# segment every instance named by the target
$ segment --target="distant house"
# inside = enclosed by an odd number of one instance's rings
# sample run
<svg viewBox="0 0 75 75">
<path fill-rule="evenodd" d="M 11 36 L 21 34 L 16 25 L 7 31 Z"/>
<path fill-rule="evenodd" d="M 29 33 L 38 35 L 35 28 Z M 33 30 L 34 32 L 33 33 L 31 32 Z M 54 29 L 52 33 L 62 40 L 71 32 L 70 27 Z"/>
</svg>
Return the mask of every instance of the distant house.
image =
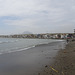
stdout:
<svg viewBox="0 0 75 75">
<path fill-rule="evenodd" d="M 73 38 L 73 34 L 69 34 L 68 33 L 67 38 Z"/>
<path fill-rule="evenodd" d="M 61 39 L 63 39 L 67 38 L 67 35 L 65 34 L 61 34 Z"/>
<path fill-rule="evenodd" d="M 61 39 L 64 39 L 64 35 L 62 33 L 61 35 Z"/>
<path fill-rule="evenodd" d="M 49 37 L 47 35 L 43 35 L 43 38 L 46 39 Z"/>
</svg>

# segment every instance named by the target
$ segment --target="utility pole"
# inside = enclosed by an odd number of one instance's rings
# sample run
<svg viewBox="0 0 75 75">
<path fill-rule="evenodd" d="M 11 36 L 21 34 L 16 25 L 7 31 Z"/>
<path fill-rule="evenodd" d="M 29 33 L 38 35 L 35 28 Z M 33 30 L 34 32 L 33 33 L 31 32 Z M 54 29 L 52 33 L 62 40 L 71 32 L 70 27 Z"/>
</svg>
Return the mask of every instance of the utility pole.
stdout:
<svg viewBox="0 0 75 75">
<path fill-rule="evenodd" d="M 73 37 L 75 38 L 75 30 L 74 28 L 74 33 Z"/>
<path fill-rule="evenodd" d="M 74 30 L 74 35 L 75 33 L 75 28 Z"/>
</svg>

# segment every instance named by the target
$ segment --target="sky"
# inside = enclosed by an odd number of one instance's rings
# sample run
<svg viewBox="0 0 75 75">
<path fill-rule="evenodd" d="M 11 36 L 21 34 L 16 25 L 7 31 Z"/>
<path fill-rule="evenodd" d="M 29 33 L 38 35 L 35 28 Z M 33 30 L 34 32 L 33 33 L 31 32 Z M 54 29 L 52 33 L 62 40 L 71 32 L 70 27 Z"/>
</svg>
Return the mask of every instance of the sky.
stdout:
<svg viewBox="0 0 75 75">
<path fill-rule="evenodd" d="M 23 31 L 28 31 L 34 33 L 72 33 L 74 31 L 75 27 L 75 0 L 0 0 L 0 35 L 5 34 L 19 34 L 25 32 Z"/>
</svg>

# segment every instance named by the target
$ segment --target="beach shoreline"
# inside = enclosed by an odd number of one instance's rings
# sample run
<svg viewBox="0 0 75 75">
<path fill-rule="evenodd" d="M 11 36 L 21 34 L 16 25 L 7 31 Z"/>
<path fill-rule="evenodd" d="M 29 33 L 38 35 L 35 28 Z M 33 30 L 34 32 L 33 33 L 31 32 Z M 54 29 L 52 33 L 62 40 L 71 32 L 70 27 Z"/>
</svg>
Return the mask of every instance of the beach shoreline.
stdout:
<svg viewBox="0 0 75 75">
<path fill-rule="evenodd" d="M 64 48 L 64 45 L 65 41 L 59 41 L 57 42 L 58 41 L 51 43 L 47 44 L 39 45 L 33 48 L 23 51 L 8 53 L 0 55 L 0 75 L 38 75 L 39 72 L 43 70 L 44 67 L 47 63 L 47 65 L 53 63 L 54 60 L 56 55 L 59 50 Z"/>
<path fill-rule="evenodd" d="M 66 45 L 65 49 L 63 49 L 59 50 L 57 54 L 53 63 L 49 65 L 46 65 L 42 71 L 37 74 L 40 75 L 75 75 L 75 41 L 71 41 Z"/>
</svg>

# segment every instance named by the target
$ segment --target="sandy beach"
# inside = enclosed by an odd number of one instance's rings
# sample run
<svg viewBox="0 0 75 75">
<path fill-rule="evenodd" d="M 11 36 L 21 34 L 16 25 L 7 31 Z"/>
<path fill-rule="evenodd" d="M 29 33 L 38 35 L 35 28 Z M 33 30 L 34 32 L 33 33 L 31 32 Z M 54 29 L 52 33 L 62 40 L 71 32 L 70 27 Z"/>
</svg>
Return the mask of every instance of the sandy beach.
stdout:
<svg viewBox="0 0 75 75">
<path fill-rule="evenodd" d="M 75 41 L 71 41 L 73 42 L 68 43 L 65 49 L 64 50 L 62 49 L 60 50 L 55 58 L 55 59 L 54 63 L 47 65 L 46 64 L 44 70 L 37 74 L 40 75 L 75 75 Z"/>
<path fill-rule="evenodd" d="M 55 42 L 47 44 L 39 45 L 33 48 L 23 51 L 16 52 L 3 54 L 4 55 L 0 55 L 0 75 L 75 75 L 75 41 L 69 42 L 67 45 L 65 41 L 58 41 L 60 42 Z"/>
<path fill-rule="evenodd" d="M 33 48 L 27 50 L 16 52 L 8 53 L 0 55 L 0 75 L 37 75 L 41 72 L 39 71 L 44 71 L 42 70 L 46 67 L 44 66 L 47 65 L 52 64 L 55 59 L 55 57 L 57 54 L 59 50 L 64 48 L 65 41 L 57 41 L 59 42 L 55 42 L 47 44 L 39 45 Z"/>
</svg>

